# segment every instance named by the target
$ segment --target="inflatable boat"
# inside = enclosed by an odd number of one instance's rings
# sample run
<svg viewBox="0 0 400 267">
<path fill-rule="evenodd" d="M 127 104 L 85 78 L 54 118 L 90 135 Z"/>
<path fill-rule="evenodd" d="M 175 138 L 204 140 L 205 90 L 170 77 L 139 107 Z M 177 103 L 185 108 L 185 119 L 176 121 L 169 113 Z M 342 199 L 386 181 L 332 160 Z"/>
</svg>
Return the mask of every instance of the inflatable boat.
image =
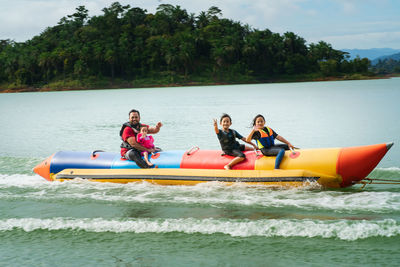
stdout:
<svg viewBox="0 0 400 267">
<path fill-rule="evenodd" d="M 150 159 L 155 168 L 147 169 L 140 169 L 134 162 L 124 159 L 117 153 L 98 151 L 89 152 L 63 151 L 55 153 L 33 168 L 35 173 L 50 181 L 64 181 L 78 178 L 92 181 L 121 183 L 138 182 L 147 182 L 165 185 L 194 185 L 200 183 L 216 181 L 231 184 L 240 182 L 252 185 L 287 186 L 302 186 L 309 183 L 317 183 L 326 188 L 340 188 L 351 186 L 365 178 L 378 164 L 393 144 L 393 143 L 341 148 L 302 149 L 291 151 L 286 151 L 279 170 L 274 170 L 275 157 L 265 157 L 258 151 L 245 151 L 246 160 L 234 166 L 232 170 L 225 170 L 224 166 L 232 160 L 231 156 L 224 155 L 218 150 L 201 150 L 197 146 L 187 151 L 164 151 L 153 154 Z"/>
</svg>

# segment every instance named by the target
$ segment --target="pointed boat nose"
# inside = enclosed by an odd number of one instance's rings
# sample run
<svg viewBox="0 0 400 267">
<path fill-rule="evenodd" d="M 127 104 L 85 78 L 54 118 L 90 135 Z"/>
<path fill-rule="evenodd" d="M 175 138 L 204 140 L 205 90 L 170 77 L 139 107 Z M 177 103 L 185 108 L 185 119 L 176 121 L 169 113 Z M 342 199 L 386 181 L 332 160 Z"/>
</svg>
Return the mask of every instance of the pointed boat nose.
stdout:
<svg viewBox="0 0 400 267">
<path fill-rule="evenodd" d="M 342 148 L 339 154 L 337 164 L 337 173 L 341 175 L 343 180 L 340 187 L 345 187 L 353 185 L 354 183 L 363 179 L 375 168 L 394 143 L 388 143 L 386 144 L 381 144 L 365 146 L 356 147 Z"/>
<path fill-rule="evenodd" d="M 53 181 L 52 180 L 50 177 L 50 169 L 51 161 L 53 157 L 54 154 L 53 154 L 42 162 L 38 164 L 38 165 L 34 167 L 33 171 L 37 174 L 41 176 L 47 180 L 49 181 Z"/>
<path fill-rule="evenodd" d="M 387 150 L 388 150 L 392 147 L 394 143 L 392 142 L 388 143 L 386 143 Z"/>
</svg>

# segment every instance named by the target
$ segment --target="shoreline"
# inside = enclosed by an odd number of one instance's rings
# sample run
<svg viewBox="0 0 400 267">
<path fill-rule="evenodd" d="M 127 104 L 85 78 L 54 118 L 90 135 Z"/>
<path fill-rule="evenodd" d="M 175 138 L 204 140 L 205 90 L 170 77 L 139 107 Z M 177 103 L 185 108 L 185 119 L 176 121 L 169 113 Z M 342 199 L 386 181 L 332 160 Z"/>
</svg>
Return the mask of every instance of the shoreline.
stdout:
<svg viewBox="0 0 400 267">
<path fill-rule="evenodd" d="M 165 83 L 161 84 L 155 83 L 145 83 L 137 84 L 130 82 L 111 83 L 106 86 L 97 86 L 93 85 L 68 87 L 69 86 L 61 87 L 18 87 L 10 89 L 8 88 L 0 88 L 0 93 L 14 93 L 37 92 L 47 92 L 68 91 L 91 90 L 123 89 L 157 88 L 172 87 L 204 86 L 228 85 L 251 84 L 276 83 L 285 83 L 308 82 L 340 81 L 361 80 L 389 79 L 391 78 L 400 77 L 400 74 L 387 74 L 387 75 L 347 77 L 328 77 L 312 78 L 310 79 L 305 77 L 301 78 L 292 77 L 286 78 L 281 78 L 265 80 L 259 80 L 239 82 L 198 82 L 194 81 L 170 83 Z"/>
</svg>

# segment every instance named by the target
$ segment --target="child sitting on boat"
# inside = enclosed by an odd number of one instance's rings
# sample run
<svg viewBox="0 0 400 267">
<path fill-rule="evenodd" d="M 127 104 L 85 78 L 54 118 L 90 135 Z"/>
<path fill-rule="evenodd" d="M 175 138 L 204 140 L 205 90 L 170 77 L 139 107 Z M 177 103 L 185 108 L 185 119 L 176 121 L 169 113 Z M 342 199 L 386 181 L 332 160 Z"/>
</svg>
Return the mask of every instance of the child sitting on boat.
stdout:
<svg viewBox="0 0 400 267">
<path fill-rule="evenodd" d="M 257 145 L 260 150 L 264 156 L 276 156 L 275 165 L 275 169 L 280 169 L 280 164 L 285 154 L 285 150 L 294 149 L 294 146 L 282 136 L 278 134 L 273 130 L 266 125 L 266 121 L 263 115 L 259 114 L 253 119 L 253 128 L 249 135 L 247 136 L 246 140 L 251 141 L 252 139 L 256 140 Z M 276 139 L 284 143 L 285 144 L 276 145 L 274 141 Z"/>
<path fill-rule="evenodd" d="M 147 149 L 153 149 L 155 148 L 154 143 L 154 138 L 150 135 L 148 135 L 148 130 L 147 126 L 144 126 L 140 128 L 140 132 L 137 135 L 137 142 L 141 145 Z M 141 154 L 143 157 L 145 161 L 149 166 L 153 166 L 153 162 L 152 164 L 149 160 L 149 152 L 147 151 L 142 151 Z"/>
<path fill-rule="evenodd" d="M 249 147 L 236 141 L 236 138 L 250 144 L 255 148 L 257 148 L 257 146 L 251 142 L 246 141 L 246 139 L 236 131 L 230 128 L 232 121 L 231 117 L 227 114 L 223 114 L 220 119 L 220 124 L 222 127 L 222 129 L 218 129 L 217 121 L 218 120 L 214 119 L 214 123 L 215 133 L 216 133 L 220 143 L 222 151 L 227 155 L 236 157 L 223 167 L 227 170 L 230 170 L 235 165 L 244 160 L 245 160 L 246 156 L 242 151 L 249 150 L 253 149 Z"/>
</svg>

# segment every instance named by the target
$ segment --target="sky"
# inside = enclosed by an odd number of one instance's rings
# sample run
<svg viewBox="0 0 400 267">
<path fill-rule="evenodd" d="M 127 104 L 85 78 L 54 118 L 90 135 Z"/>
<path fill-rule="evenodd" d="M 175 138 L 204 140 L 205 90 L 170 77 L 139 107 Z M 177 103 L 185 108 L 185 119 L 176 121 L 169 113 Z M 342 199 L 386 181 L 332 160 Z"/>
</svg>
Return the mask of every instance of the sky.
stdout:
<svg viewBox="0 0 400 267">
<path fill-rule="evenodd" d="M 155 13 L 157 8 L 160 4 L 167 4 L 178 5 L 189 13 L 197 15 L 202 11 L 206 11 L 212 6 L 216 6 L 222 10 L 222 17 L 234 20 L 260 30 L 268 29 L 276 33 L 292 32 L 305 39 L 308 43 L 316 43 L 322 40 L 330 44 L 336 49 L 356 49 L 387 48 L 400 49 L 400 0 L 246 0 L 203 0 L 199 1 L 189 0 L 185 1 L 179 0 L 118 0 L 123 6 L 128 4 L 132 7 L 140 7 L 150 13 Z M 56 26 L 62 17 L 73 14 L 78 6 L 84 5 L 89 11 L 90 16 L 101 15 L 103 7 L 108 7 L 117 0 L 0 0 L 0 40 L 9 39 L 18 42 L 23 42 L 30 39 L 44 31 L 47 27 Z"/>
</svg>

